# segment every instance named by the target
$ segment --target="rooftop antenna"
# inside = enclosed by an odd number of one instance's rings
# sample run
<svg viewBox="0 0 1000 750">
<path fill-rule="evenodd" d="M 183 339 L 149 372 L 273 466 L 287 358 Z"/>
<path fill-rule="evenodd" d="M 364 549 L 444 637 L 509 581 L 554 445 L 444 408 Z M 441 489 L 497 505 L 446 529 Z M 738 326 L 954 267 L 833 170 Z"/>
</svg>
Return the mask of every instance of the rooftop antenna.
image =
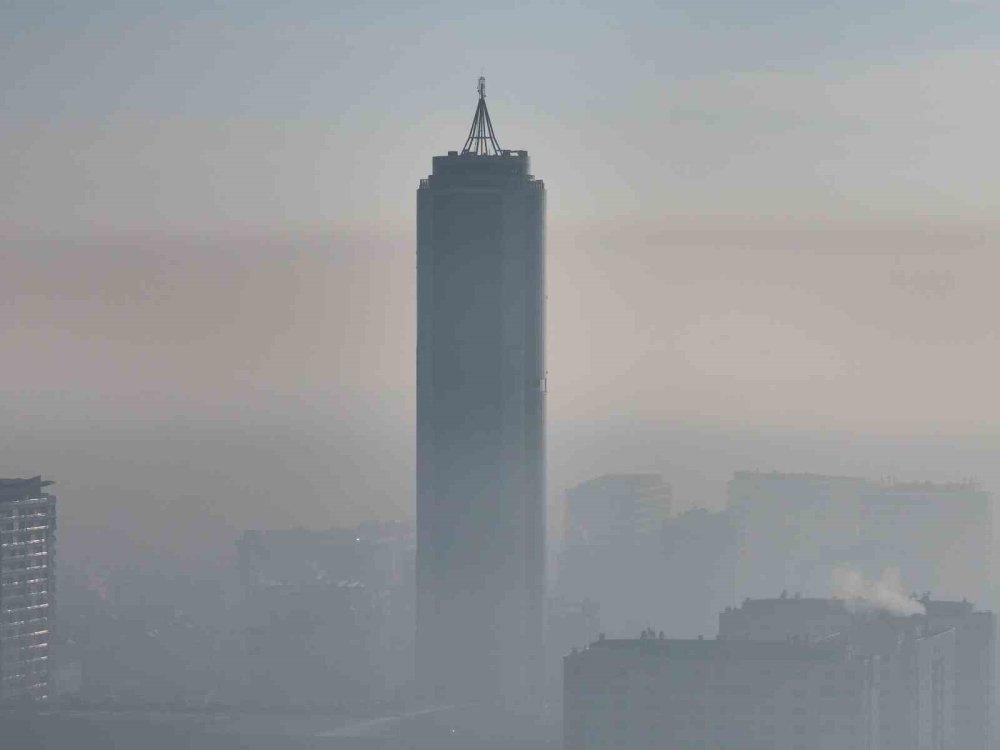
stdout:
<svg viewBox="0 0 1000 750">
<path fill-rule="evenodd" d="M 477 90 L 479 95 L 479 99 L 473 121 L 466 141 L 461 153 L 479 155 L 499 155 L 501 150 L 494 131 L 485 101 L 485 76 L 479 76 Z"/>
</svg>

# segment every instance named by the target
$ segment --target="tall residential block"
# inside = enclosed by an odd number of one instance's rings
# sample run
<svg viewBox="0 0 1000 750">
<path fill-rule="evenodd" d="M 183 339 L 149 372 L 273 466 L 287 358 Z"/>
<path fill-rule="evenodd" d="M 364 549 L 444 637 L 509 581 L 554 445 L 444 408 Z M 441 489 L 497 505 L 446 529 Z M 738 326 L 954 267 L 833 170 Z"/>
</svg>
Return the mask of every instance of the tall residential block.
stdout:
<svg viewBox="0 0 1000 750">
<path fill-rule="evenodd" d="M 464 149 L 433 158 L 433 171 L 417 190 L 418 339 L 417 343 L 417 676 L 424 689 L 442 698 L 498 700 L 511 704 L 536 697 L 542 671 L 545 541 L 544 185 L 530 174 L 528 153 L 500 148 L 485 103 L 485 81 L 480 78 L 478 107 Z"/>
<path fill-rule="evenodd" d="M 56 516 L 56 498 L 43 490 L 53 482 L 34 477 L 30 479 L 0 479 L 0 702 L 47 699 L 49 695 L 49 648 L 53 619 L 54 586 L 55 582 L 54 563 Z"/>
</svg>

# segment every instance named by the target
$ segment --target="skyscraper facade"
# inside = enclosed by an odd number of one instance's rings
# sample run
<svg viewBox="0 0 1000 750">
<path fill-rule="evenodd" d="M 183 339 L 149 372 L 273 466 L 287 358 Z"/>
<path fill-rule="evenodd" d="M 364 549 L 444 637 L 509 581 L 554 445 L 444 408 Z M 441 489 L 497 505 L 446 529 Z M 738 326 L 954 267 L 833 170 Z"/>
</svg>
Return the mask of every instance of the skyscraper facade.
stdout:
<svg viewBox="0 0 1000 750">
<path fill-rule="evenodd" d="M 36 477 L 29 479 L 0 479 L 0 702 L 31 700 L 44 700 L 49 697 L 49 646 L 53 619 L 55 523 L 55 497 L 43 490 L 51 483 Z"/>
<path fill-rule="evenodd" d="M 516 703 L 537 693 L 542 671 L 545 540 L 544 185 L 530 174 L 528 152 L 500 149 L 485 103 L 485 81 L 480 78 L 478 107 L 464 149 L 433 158 L 433 173 L 420 183 L 417 195 L 418 336 L 417 345 L 417 666 L 420 685 L 440 698 L 467 700 L 475 698 Z"/>
</svg>

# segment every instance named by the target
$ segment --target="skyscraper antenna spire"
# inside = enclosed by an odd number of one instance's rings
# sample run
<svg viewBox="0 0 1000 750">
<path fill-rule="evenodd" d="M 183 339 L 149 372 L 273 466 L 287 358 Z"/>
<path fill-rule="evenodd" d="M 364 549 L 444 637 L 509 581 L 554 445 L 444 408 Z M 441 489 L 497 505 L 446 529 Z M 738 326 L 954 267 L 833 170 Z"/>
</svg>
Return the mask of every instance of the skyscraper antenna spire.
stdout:
<svg viewBox="0 0 1000 750">
<path fill-rule="evenodd" d="M 485 101 L 485 77 L 480 75 L 477 90 L 479 94 L 479 99 L 473 121 L 467 138 L 461 154 L 490 155 L 499 155 L 501 150 L 494 131 Z"/>
</svg>

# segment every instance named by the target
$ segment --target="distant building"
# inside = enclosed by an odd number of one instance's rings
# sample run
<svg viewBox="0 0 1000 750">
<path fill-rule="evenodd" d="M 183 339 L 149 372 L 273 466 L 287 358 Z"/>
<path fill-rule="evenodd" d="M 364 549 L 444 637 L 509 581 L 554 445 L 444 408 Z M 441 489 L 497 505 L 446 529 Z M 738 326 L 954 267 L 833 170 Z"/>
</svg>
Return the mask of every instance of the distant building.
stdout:
<svg viewBox="0 0 1000 750">
<path fill-rule="evenodd" d="M 938 601 L 925 597 L 913 603 L 917 614 L 894 614 L 835 599 L 785 597 L 746 600 L 740 608 L 730 608 L 719 615 L 719 637 L 726 640 L 784 642 L 794 638 L 804 642 L 843 641 L 862 653 L 880 656 L 881 683 L 881 750 L 916 748 L 957 748 L 961 750 L 986 750 L 991 747 L 992 708 L 995 698 L 996 618 L 993 613 L 976 611 L 972 603 Z"/>
<path fill-rule="evenodd" d="M 662 639 L 648 631 L 641 639 L 600 640 L 564 659 L 564 738 L 566 750 L 605 750 L 609 748 L 672 748 L 688 750 L 735 748 L 742 750 L 872 750 L 871 738 L 877 733 L 877 659 L 859 655 L 842 644 L 816 644 Z"/>
<path fill-rule="evenodd" d="M 376 590 L 401 585 L 413 575 L 414 531 L 412 522 L 377 522 L 371 521 L 354 528 L 340 528 L 320 530 L 301 529 L 250 530 L 243 533 L 237 543 L 241 580 L 246 592 L 278 584 L 294 586 L 319 583 L 358 582 Z"/>
<path fill-rule="evenodd" d="M 992 587 L 993 531 L 992 495 L 973 482 L 896 482 L 878 483 L 863 499 L 859 527 L 860 546 L 867 558 L 885 567 L 900 567 L 906 584 L 932 590 L 941 597 L 982 601 Z"/>
<path fill-rule="evenodd" d="M 661 536 L 663 524 L 670 517 L 672 501 L 670 486 L 657 474 L 609 474 L 585 482 L 567 491 L 564 542 L 559 558 L 557 591 L 562 598 L 571 601 L 593 600 L 599 604 L 604 618 L 604 627 L 614 632 L 635 632 L 652 620 L 660 621 L 662 596 L 651 596 L 651 588 L 661 584 L 664 563 Z"/>
<path fill-rule="evenodd" d="M 264 705 L 279 706 L 335 707 L 353 710 L 363 709 L 374 700 L 385 697 L 386 692 L 378 682 L 380 645 L 377 638 L 382 616 L 376 597 L 361 584 L 339 582 L 298 586 L 274 585 L 260 590 L 245 602 L 240 610 L 244 650 L 243 659 L 250 673 L 245 697 Z"/>
<path fill-rule="evenodd" d="M 672 491 L 659 474 L 609 474 L 584 482 L 566 492 L 566 546 L 570 547 L 580 544 L 613 544 L 620 541 L 630 541 L 647 531 L 659 531 L 663 523 L 672 514 Z"/>
<path fill-rule="evenodd" d="M 45 700 L 50 696 L 49 648 L 54 617 L 53 609 L 55 576 L 54 565 L 56 518 L 56 498 L 43 490 L 54 483 L 36 477 L 29 479 L 0 479 L 0 701 Z"/>
<path fill-rule="evenodd" d="M 237 543 L 244 596 L 241 608 L 244 666 L 251 672 L 243 696 L 271 706 L 289 704 L 362 708 L 372 701 L 390 699 L 398 689 L 412 681 L 414 598 L 414 532 L 412 522 L 366 522 L 355 528 L 320 530 L 291 529 L 244 532 Z"/>
<path fill-rule="evenodd" d="M 573 601 L 592 600 L 601 606 L 603 630 L 614 634 L 637 632 L 654 621 L 673 634 L 692 637 L 714 631 L 718 611 L 733 601 L 740 539 L 732 512 L 712 512 L 698 507 L 672 516 L 672 491 L 658 474 L 611 474 L 581 484 L 567 491 L 566 526 L 563 548 L 558 559 L 556 590 L 561 597 Z"/>
<path fill-rule="evenodd" d="M 728 504 L 742 535 L 737 591 L 748 596 L 764 596 L 778 587 L 832 594 L 833 571 L 846 565 L 876 579 L 886 568 L 898 568 L 906 585 L 927 587 L 954 598 L 985 596 L 991 583 L 987 574 L 992 558 L 992 497 L 973 483 L 925 483 L 879 482 L 853 477 L 744 471 L 736 473 L 728 486 Z"/>
<path fill-rule="evenodd" d="M 545 600 L 545 325 L 544 258 L 545 188 L 530 172 L 528 152 L 500 149 L 485 104 L 485 80 L 480 77 L 479 102 L 464 150 L 433 157 L 433 174 L 421 181 L 417 194 L 417 663 L 420 685 L 428 693 L 449 701 L 498 700 L 512 707 L 537 705 L 543 674 L 543 623 Z"/>
<path fill-rule="evenodd" d="M 730 511 L 714 512 L 696 507 L 674 516 L 663 525 L 660 535 L 663 563 L 657 573 L 662 577 L 653 599 L 662 598 L 662 612 L 646 622 L 655 622 L 672 634 L 690 637 L 715 632 L 719 612 L 735 600 L 739 542 L 738 530 Z"/>
</svg>

